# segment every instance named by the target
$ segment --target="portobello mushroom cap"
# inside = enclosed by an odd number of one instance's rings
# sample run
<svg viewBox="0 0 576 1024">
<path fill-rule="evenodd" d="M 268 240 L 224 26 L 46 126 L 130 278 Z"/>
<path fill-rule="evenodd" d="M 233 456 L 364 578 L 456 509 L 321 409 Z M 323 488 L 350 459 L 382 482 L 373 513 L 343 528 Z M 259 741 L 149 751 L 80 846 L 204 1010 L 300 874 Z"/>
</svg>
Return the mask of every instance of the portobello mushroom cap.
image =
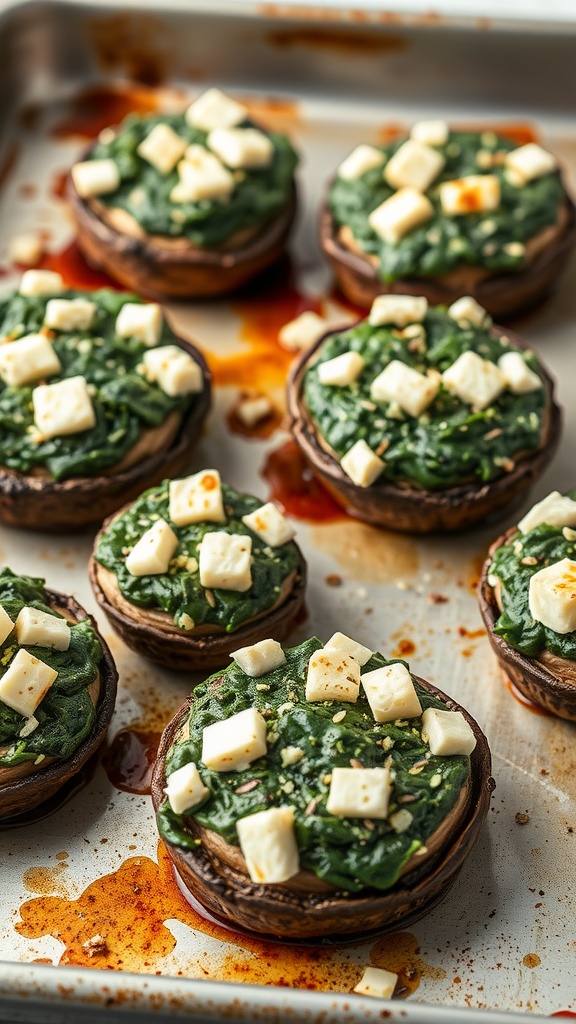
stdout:
<svg viewBox="0 0 576 1024">
<path fill-rule="evenodd" d="M 302 871 L 293 879 L 279 885 L 260 885 L 251 881 L 238 848 L 229 846 L 215 833 L 187 822 L 187 830 L 202 841 L 195 849 L 185 849 L 166 841 L 169 855 L 184 886 L 211 914 L 242 930 L 293 940 L 326 937 L 364 936 L 396 929 L 420 918 L 445 896 L 474 845 L 487 814 L 494 785 L 491 775 L 491 756 L 486 738 L 473 718 L 458 704 L 427 681 L 415 676 L 418 683 L 444 702 L 448 710 L 461 711 L 473 730 L 477 743 L 470 757 L 470 782 L 459 803 L 454 833 L 442 836 L 440 843 L 435 843 L 435 832 L 428 839 L 426 855 L 412 857 L 405 872 L 394 887 L 385 892 L 373 889 L 357 894 L 334 889 L 308 871 Z M 156 813 L 165 801 L 165 765 L 167 754 L 187 720 L 194 698 L 192 694 L 163 732 L 153 772 L 151 793 Z M 442 834 L 443 822 L 435 831 Z"/>
<path fill-rule="evenodd" d="M 522 452 L 513 470 L 488 483 L 467 482 L 435 491 L 424 489 L 407 481 L 386 481 L 381 477 L 369 487 L 358 487 L 342 469 L 336 455 L 320 439 L 304 401 L 303 389 L 306 370 L 328 337 L 340 333 L 340 329 L 328 332 L 294 364 L 289 377 L 287 391 L 289 426 L 294 438 L 314 473 L 339 504 L 351 515 L 374 525 L 397 531 L 423 534 L 427 533 L 465 529 L 479 522 L 497 518 L 504 508 L 519 503 L 525 493 L 549 464 L 559 444 L 562 424 L 562 413 L 554 398 L 554 381 L 541 363 L 539 367 L 549 400 L 548 415 L 544 422 L 540 446 L 534 451 Z M 509 331 L 493 326 L 490 331 L 497 336 L 505 335 L 518 349 L 528 348 L 518 336 Z"/>
<path fill-rule="evenodd" d="M 497 590 L 489 585 L 488 580 L 495 551 L 510 540 L 517 532 L 516 527 L 512 527 L 492 544 L 483 566 L 478 588 L 478 597 L 481 613 L 490 643 L 498 661 L 503 677 L 508 680 L 528 699 L 552 714 L 576 722 L 576 663 L 553 654 L 545 649 L 538 656 L 530 656 L 514 648 L 503 638 L 494 633 L 494 627 L 502 611 Z"/>
<path fill-rule="evenodd" d="M 203 376 L 203 390 L 195 396 L 191 406 L 172 427 L 168 420 L 154 431 L 143 432 L 137 445 L 153 448 L 151 452 L 142 451 L 137 461 L 132 462 L 129 451 L 116 470 L 114 466 L 94 477 L 73 477 L 60 482 L 55 481 L 44 471 L 37 473 L 22 473 L 0 465 L 0 521 L 9 526 L 57 533 L 74 532 L 100 521 L 128 499 L 132 499 L 167 476 L 177 476 L 187 463 L 210 407 L 211 397 L 211 380 L 205 359 L 197 348 L 181 338 L 176 338 L 177 344 L 200 365 Z M 154 441 L 162 437 L 163 427 L 170 442 L 154 449 Z"/>
<path fill-rule="evenodd" d="M 55 795 L 67 781 L 79 772 L 105 739 L 114 709 L 117 689 L 118 673 L 109 648 L 98 629 L 95 619 L 71 596 L 47 589 L 48 604 L 72 623 L 87 619 L 94 629 L 102 649 L 102 655 L 97 676 L 89 688 L 96 710 L 95 722 L 91 733 L 66 761 L 46 757 L 38 767 L 29 762 L 12 767 L 0 767 L 0 819 L 12 817 L 31 810 Z"/>
</svg>

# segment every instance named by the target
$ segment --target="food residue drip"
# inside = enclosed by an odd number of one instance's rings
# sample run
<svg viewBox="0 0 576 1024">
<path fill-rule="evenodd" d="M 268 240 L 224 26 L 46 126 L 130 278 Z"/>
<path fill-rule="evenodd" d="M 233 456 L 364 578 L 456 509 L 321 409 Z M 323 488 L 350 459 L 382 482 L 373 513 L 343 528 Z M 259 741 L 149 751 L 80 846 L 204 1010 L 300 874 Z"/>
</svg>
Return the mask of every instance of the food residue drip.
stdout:
<svg viewBox="0 0 576 1024">
<path fill-rule="evenodd" d="M 111 784 L 120 790 L 130 793 L 142 795 L 149 794 L 153 766 L 162 732 L 135 725 L 131 725 L 118 731 L 108 743 L 102 757 L 102 765 Z"/>
<path fill-rule="evenodd" d="M 505 687 L 518 703 L 524 707 L 529 711 L 536 715 L 547 717 L 551 717 L 552 713 L 545 708 L 534 703 L 520 691 L 506 674 L 502 672 L 502 679 Z"/>
<path fill-rule="evenodd" d="M 267 457 L 261 472 L 269 487 L 268 500 L 274 501 L 293 517 L 311 522 L 322 523 L 346 519 L 347 515 L 316 479 L 298 447 L 294 441 L 288 441 L 270 453 Z"/>
</svg>

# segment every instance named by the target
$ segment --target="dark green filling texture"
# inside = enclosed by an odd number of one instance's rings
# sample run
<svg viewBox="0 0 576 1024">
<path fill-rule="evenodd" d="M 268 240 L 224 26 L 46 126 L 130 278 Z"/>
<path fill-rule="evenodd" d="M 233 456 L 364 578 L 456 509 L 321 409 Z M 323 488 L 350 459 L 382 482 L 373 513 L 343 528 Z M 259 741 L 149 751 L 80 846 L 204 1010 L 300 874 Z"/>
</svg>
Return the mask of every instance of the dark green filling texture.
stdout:
<svg viewBox="0 0 576 1024">
<path fill-rule="evenodd" d="M 25 650 L 58 672 L 58 676 L 34 713 L 39 725 L 28 737 L 18 737 L 26 719 L 0 700 L 0 746 L 7 749 L 0 757 L 0 765 L 15 765 L 25 761 L 34 760 L 40 755 L 66 761 L 90 734 L 95 718 L 95 708 L 87 690 L 96 678 L 102 651 L 94 629 L 86 619 L 71 626 L 69 650 L 63 651 L 37 646 L 18 646 L 14 630 L 0 647 L 0 669 L 2 676 L 19 649 Z M 43 579 L 16 575 L 6 567 L 0 573 L 0 603 L 14 622 L 22 607 L 29 606 L 59 617 L 63 617 L 49 605 Z"/>
<path fill-rule="evenodd" d="M 419 418 L 396 412 L 399 418 L 389 416 L 392 410 L 389 403 L 371 400 L 370 385 L 391 360 L 399 360 L 423 374 L 432 368 L 444 373 L 464 351 L 472 350 L 484 359 L 495 362 L 512 347 L 486 328 L 462 327 L 439 306 L 429 310 L 424 321 L 425 345 L 389 326 L 374 327 L 366 320 L 350 329 L 330 336 L 321 348 L 317 362 L 307 369 L 304 382 L 304 398 L 316 429 L 340 459 L 358 440 L 363 439 L 385 461 L 385 468 L 378 480 L 408 480 L 428 490 L 444 488 L 469 480 L 485 483 L 502 476 L 516 453 L 536 450 L 540 445 L 543 416 L 548 401 L 545 387 L 517 396 L 506 390 L 486 409 L 477 412 L 441 386 L 434 400 Z M 356 381 L 345 387 L 321 385 L 318 379 L 318 365 L 349 350 L 359 353 L 367 363 Z M 523 352 L 527 365 L 539 374 L 538 362 L 531 352 Z"/>
<path fill-rule="evenodd" d="M 261 226 L 275 217 L 286 207 L 291 198 L 293 174 L 297 163 L 297 156 L 286 136 L 276 133 L 266 133 L 275 147 L 271 164 L 266 168 L 235 171 L 236 184 L 228 201 L 211 200 L 177 203 L 171 202 L 170 193 L 180 180 L 176 166 L 169 174 L 162 174 L 137 153 L 137 148 L 157 124 L 168 124 L 188 145 L 195 144 L 207 147 L 208 133 L 188 125 L 183 114 L 156 114 L 152 115 L 130 115 L 121 124 L 114 139 L 107 143 L 98 142 L 90 153 L 90 159 L 112 158 L 120 170 L 121 184 L 117 191 L 98 198 L 107 208 L 122 208 L 132 215 L 147 234 L 186 238 L 195 245 L 206 247 L 216 246 L 228 240 L 238 231 Z M 260 127 L 247 120 L 240 127 Z"/>
<path fill-rule="evenodd" d="M 298 566 L 297 548 L 292 542 L 273 548 L 268 547 L 241 521 L 241 517 L 261 508 L 262 502 L 255 497 L 241 494 L 222 484 L 226 523 L 204 522 L 181 526 L 171 523 L 169 515 L 169 480 L 160 485 L 147 491 L 125 512 L 112 522 L 101 538 L 96 553 L 97 561 L 116 575 L 121 595 L 133 604 L 145 608 L 159 609 L 172 616 L 176 625 L 186 628 L 184 616 L 189 616 L 196 625 L 211 624 L 232 632 L 249 619 L 270 609 L 278 599 L 284 582 Z M 185 565 L 186 559 L 198 559 L 198 548 L 205 534 L 215 531 L 252 537 L 252 586 L 244 593 L 216 588 L 208 591 L 201 586 L 197 567 L 192 571 Z M 167 574 L 136 577 L 130 574 L 125 565 L 126 556 L 143 534 L 160 517 L 170 524 L 179 541 L 173 562 Z"/>
<path fill-rule="evenodd" d="M 311 703 L 305 698 L 305 677 L 309 659 L 323 644 L 314 637 L 286 653 L 286 664 L 260 678 L 252 679 L 235 664 L 196 687 L 189 719 L 190 739 L 174 744 L 166 760 L 166 777 L 187 762 L 194 761 L 212 795 L 190 816 L 200 825 L 218 833 L 230 844 L 239 845 L 235 823 L 241 818 L 274 806 L 292 806 L 295 810 L 295 827 L 301 866 L 339 888 L 356 893 L 366 888 L 387 889 L 395 884 L 405 863 L 426 841 L 452 809 L 470 772 L 468 756 L 433 757 L 421 736 L 421 718 L 377 725 L 363 691 L 355 704 L 334 701 Z M 387 820 L 373 821 L 332 816 L 326 809 L 332 768 L 349 766 L 354 758 L 367 768 L 389 765 L 395 776 L 389 814 L 404 808 L 414 817 L 407 831 L 397 834 Z M 262 712 L 268 725 L 268 754 L 241 772 L 214 772 L 201 764 L 203 728 L 253 706 Z M 185 847 L 195 843 L 185 826 L 185 816 L 177 816 L 165 802 L 158 815 L 160 832 L 168 841 Z M 283 768 L 281 752 L 290 745 L 304 750 L 302 760 Z M 439 700 L 415 683 L 423 711 L 428 707 L 446 708 Z M 363 669 L 363 673 L 391 663 L 375 653 Z M 239 792 L 252 779 L 259 784 L 247 792 Z M 340 711 L 346 711 L 344 719 L 336 724 L 332 718 Z"/>
<path fill-rule="evenodd" d="M 545 524 L 541 524 L 523 535 L 519 533 L 495 551 L 490 571 L 502 581 L 501 596 L 503 609 L 493 631 L 516 649 L 529 656 L 536 656 L 545 649 L 563 659 L 576 660 L 576 631 L 565 634 L 560 634 L 532 618 L 529 607 L 529 594 L 530 578 L 538 571 L 565 558 L 576 560 L 576 542 L 565 538 L 560 528 Z M 576 490 L 569 492 L 569 497 L 576 501 Z"/>
<path fill-rule="evenodd" d="M 383 166 L 369 170 L 359 178 L 351 181 L 336 177 L 329 194 L 329 204 L 336 227 L 349 227 L 363 252 L 378 259 L 379 275 L 386 283 L 407 276 L 428 277 L 443 275 L 462 265 L 478 266 L 491 271 L 513 271 L 523 268 L 525 256 L 506 249 L 513 242 L 525 243 L 544 229 L 555 224 L 566 195 L 559 173 L 555 171 L 530 181 L 523 187 L 515 187 L 507 179 L 502 162 L 485 170 L 477 164 L 477 153 L 503 154 L 517 148 L 517 143 L 491 132 L 450 132 L 445 145 L 434 147 L 446 160 L 445 166 L 426 194 L 436 211 L 432 218 L 409 232 L 396 244 L 385 242 L 376 235 L 367 220 L 371 212 L 395 192 L 383 177 Z M 442 213 L 438 189 L 441 182 L 486 173 L 498 177 L 501 191 L 501 204 L 495 211 L 451 216 Z M 407 139 L 401 138 L 379 148 L 388 160 Z"/>
<path fill-rule="evenodd" d="M 196 399 L 194 395 L 172 398 L 136 370 L 149 348 L 135 338 L 120 338 L 115 333 L 116 317 L 125 303 L 141 303 L 137 296 L 105 289 L 93 292 L 66 291 L 52 297 L 71 299 L 81 297 L 97 304 L 95 315 L 90 330 L 67 332 L 54 330 L 52 344 L 62 366 L 62 373 L 49 377 L 48 384 L 79 375 L 84 376 L 90 388 L 96 423 L 91 429 L 42 441 L 35 440 L 32 394 L 34 385 L 13 387 L 0 380 L 0 465 L 24 473 L 43 466 L 56 482 L 79 476 L 92 476 L 119 463 L 137 442 L 145 429 L 159 427 L 173 411 L 183 412 Z M 49 296 L 29 297 L 13 294 L 0 301 L 0 336 L 14 340 L 42 329 Z M 159 345 L 176 343 L 176 338 L 164 321 Z"/>
</svg>

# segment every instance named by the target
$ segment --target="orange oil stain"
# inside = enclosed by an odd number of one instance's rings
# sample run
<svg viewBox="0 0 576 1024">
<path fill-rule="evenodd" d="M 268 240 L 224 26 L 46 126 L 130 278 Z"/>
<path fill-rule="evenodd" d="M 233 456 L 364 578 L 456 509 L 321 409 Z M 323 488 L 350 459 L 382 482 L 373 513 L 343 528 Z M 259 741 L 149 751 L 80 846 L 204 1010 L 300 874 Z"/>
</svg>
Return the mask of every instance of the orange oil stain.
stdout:
<svg viewBox="0 0 576 1024">
<path fill-rule="evenodd" d="M 90 140 L 95 139 L 104 128 L 118 124 L 130 113 L 150 113 L 158 108 L 158 96 L 155 90 L 134 84 L 129 86 L 96 86 L 83 89 L 70 101 L 65 112 L 51 131 L 54 138 L 65 138 L 76 136 Z"/>
<path fill-rule="evenodd" d="M 422 977 L 434 980 L 442 980 L 446 978 L 446 971 L 442 968 L 428 964 L 421 955 L 420 947 L 416 936 L 409 932 L 396 932 L 382 937 L 376 941 L 370 952 L 370 962 L 372 966 L 381 967 L 399 975 L 396 990 L 396 995 L 405 997 L 413 994 L 419 986 Z"/>
<path fill-rule="evenodd" d="M 401 638 L 392 652 L 392 657 L 403 658 L 412 656 L 416 650 L 416 644 L 411 640 L 407 638 Z"/>
<path fill-rule="evenodd" d="M 269 488 L 269 499 L 282 507 L 285 512 L 294 517 L 312 522 L 327 522 L 346 519 L 346 514 L 316 479 L 295 442 L 287 441 L 268 455 L 261 473 Z"/>
<path fill-rule="evenodd" d="M 102 765 L 112 785 L 123 791 L 136 794 L 149 794 L 152 771 L 162 732 L 134 726 L 119 730 L 109 743 L 102 758 Z"/>
<path fill-rule="evenodd" d="M 470 568 L 470 575 L 468 579 L 468 589 L 472 594 L 476 595 L 481 576 L 484 563 L 486 557 L 485 553 L 481 553 L 472 557 Z"/>
<path fill-rule="evenodd" d="M 322 551 L 334 559 L 346 575 L 363 583 L 390 583 L 413 578 L 418 568 L 419 560 L 418 549 L 411 538 L 387 531 L 349 517 L 315 526 L 311 532 L 311 542 L 314 548 Z"/>
<path fill-rule="evenodd" d="M 527 953 L 523 958 L 523 965 L 533 969 L 541 964 L 541 958 L 537 954 L 533 953 Z"/>
<path fill-rule="evenodd" d="M 30 892 L 43 895 L 56 894 L 60 896 L 68 896 L 68 890 L 63 877 L 68 867 L 67 863 L 61 861 L 57 864 L 49 867 L 33 867 L 26 870 L 23 875 L 23 883 L 25 888 Z"/>
<path fill-rule="evenodd" d="M 485 636 L 487 631 L 483 628 L 479 628 L 475 630 L 470 630 L 463 626 L 460 626 L 456 629 L 459 636 L 474 640 Z"/>
<path fill-rule="evenodd" d="M 502 672 L 502 676 L 505 687 L 515 700 L 529 711 L 536 715 L 547 717 L 551 717 L 551 712 L 544 708 L 534 703 L 519 690 L 506 674 Z"/>
<path fill-rule="evenodd" d="M 64 280 L 65 284 L 68 288 L 88 291 L 103 288 L 111 288 L 122 291 L 123 287 L 107 275 L 93 268 L 88 264 L 74 240 L 58 252 L 51 252 L 43 254 L 38 264 L 40 268 L 58 272 Z"/>
</svg>

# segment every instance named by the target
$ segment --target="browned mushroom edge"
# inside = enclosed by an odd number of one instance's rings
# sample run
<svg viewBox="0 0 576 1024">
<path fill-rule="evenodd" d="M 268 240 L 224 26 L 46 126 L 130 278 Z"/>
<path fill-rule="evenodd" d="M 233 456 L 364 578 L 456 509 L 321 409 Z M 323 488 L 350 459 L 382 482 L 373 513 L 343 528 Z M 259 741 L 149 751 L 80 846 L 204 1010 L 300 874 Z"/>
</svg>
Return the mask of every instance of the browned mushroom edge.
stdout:
<svg viewBox="0 0 576 1024">
<path fill-rule="evenodd" d="M 540 448 L 522 455 L 511 472 L 489 483 L 477 484 L 470 482 L 436 491 L 428 491 L 409 483 L 394 483 L 380 479 L 369 487 L 361 487 L 354 484 L 341 468 L 338 459 L 319 441 L 318 434 L 304 402 L 303 387 L 305 372 L 328 337 L 340 333 L 340 329 L 327 332 L 293 367 L 288 381 L 287 400 L 290 428 L 295 440 L 314 472 L 340 505 L 353 516 L 372 524 L 392 530 L 419 533 L 460 530 L 499 515 L 504 508 L 520 502 L 524 494 L 549 464 L 559 444 L 562 424 L 562 413 L 554 398 L 554 382 L 543 365 L 539 365 L 549 399 L 549 416 L 544 424 Z M 505 335 L 515 346 L 522 349 L 527 347 L 517 335 L 494 326 L 491 331 L 499 336 Z"/>
<path fill-rule="evenodd" d="M 554 286 L 557 278 L 563 269 L 576 242 L 576 208 L 568 195 L 566 201 L 566 223 L 559 235 L 534 258 L 525 268 L 513 273 L 496 272 L 488 275 L 479 268 L 470 268 L 465 281 L 451 280 L 450 275 L 426 278 L 400 278 L 389 284 L 379 279 L 377 269 L 369 258 L 345 246 L 340 240 L 328 204 L 323 207 L 320 220 L 320 237 L 321 245 L 331 265 L 340 289 L 349 300 L 360 307 L 369 308 L 377 295 L 392 293 L 408 294 L 426 297 L 432 305 L 449 305 L 465 293 L 471 295 L 496 319 L 505 318 L 537 305 Z"/>
<path fill-rule="evenodd" d="M 576 664 L 543 651 L 536 657 L 532 657 L 512 647 L 507 641 L 495 634 L 494 627 L 501 613 L 496 592 L 488 583 L 494 553 L 501 546 L 507 543 L 518 532 L 516 527 L 512 527 L 492 544 L 483 566 L 478 588 L 478 597 L 481 613 L 491 645 L 503 674 L 523 695 L 552 714 L 576 722 Z"/>
<path fill-rule="evenodd" d="M 183 885 L 211 914 L 243 930 L 291 940 L 307 940 L 320 937 L 365 936 L 398 928 L 420 918 L 441 900 L 453 882 L 476 841 L 487 814 L 494 785 L 491 775 L 491 756 L 487 741 L 479 726 L 466 710 L 431 684 L 415 675 L 417 682 L 443 701 L 448 709 L 461 711 L 473 730 L 478 744 L 470 757 L 470 792 L 454 835 L 446 841 L 433 856 L 418 858 L 419 866 L 405 874 L 390 891 L 367 890 L 359 895 L 328 889 L 310 872 L 306 872 L 316 883 L 316 891 L 308 884 L 291 889 L 290 882 L 279 885 L 259 885 L 252 882 L 246 873 L 221 862 L 210 843 L 202 842 L 194 849 L 184 849 L 169 843 L 165 844 Z M 160 744 L 152 778 L 152 797 L 156 813 L 165 800 L 165 761 L 173 742 L 187 719 L 193 699 L 192 694 L 165 729 Z M 190 821 L 189 830 L 193 836 L 196 832 Z"/>
<path fill-rule="evenodd" d="M 22 473 L 0 466 L 0 520 L 8 526 L 59 533 L 80 530 L 103 519 L 128 499 L 133 499 L 146 489 L 168 476 L 176 476 L 185 466 L 210 408 L 211 396 L 211 379 L 205 359 L 196 347 L 179 337 L 174 340 L 201 366 L 204 390 L 193 397 L 191 405 L 183 414 L 174 436 L 167 448 L 162 448 L 117 473 L 112 466 L 105 474 L 92 477 L 74 477 L 58 483 L 43 474 L 35 475 Z"/>
<path fill-rule="evenodd" d="M 95 630 L 102 652 L 99 668 L 99 690 L 96 702 L 96 716 L 91 734 L 66 761 L 48 760 L 46 767 L 38 766 L 33 772 L 0 786 L 0 819 L 12 817 L 28 811 L 43 803 L 58 792 L 68 780 L 78 773 L 104 740 L 113 714 L 117 689 L 118 673 L 109 648 L 99 631 L 93 617 L 71 596 L 46 589 L 48 604 L 74 623 L 87 618 Z"/>
</svg>

